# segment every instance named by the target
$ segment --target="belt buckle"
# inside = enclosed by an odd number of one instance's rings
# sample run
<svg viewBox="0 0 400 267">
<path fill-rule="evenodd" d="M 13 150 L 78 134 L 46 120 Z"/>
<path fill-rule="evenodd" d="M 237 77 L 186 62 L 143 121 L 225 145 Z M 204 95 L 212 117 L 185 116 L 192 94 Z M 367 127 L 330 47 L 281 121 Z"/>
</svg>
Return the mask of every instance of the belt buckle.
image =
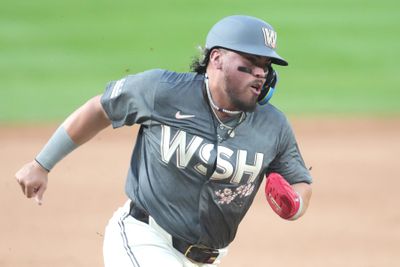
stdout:
<svg viewBox="0 0 400 267">
<path fill-rule="evenodd" d="M 216 249 L 209 248 L 205 246 L 201 245 L 194 244 L 189 246 L 186 250 L 184 254 L 187 258 L 191 259 L 197 262 L 211 264 L 216 260 L 219 255 L 219 251 Z"/>
</svg>

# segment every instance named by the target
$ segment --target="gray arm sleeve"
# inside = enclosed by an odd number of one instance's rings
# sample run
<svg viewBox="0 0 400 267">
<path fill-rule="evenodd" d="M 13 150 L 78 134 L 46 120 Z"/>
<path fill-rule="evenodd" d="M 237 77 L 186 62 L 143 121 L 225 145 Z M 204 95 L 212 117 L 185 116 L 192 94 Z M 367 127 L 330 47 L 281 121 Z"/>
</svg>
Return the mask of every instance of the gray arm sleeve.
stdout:
<svg viewBox="0 0 400 267">
<path fill-rule="evenodd" d="M 73 141 L 66 131 L 62 124 L 55 132 L 41 151 L 35 159 L 42 167 L 49 171 L 62 159 L 76 148 L 78 147 Z"/>
</svg>

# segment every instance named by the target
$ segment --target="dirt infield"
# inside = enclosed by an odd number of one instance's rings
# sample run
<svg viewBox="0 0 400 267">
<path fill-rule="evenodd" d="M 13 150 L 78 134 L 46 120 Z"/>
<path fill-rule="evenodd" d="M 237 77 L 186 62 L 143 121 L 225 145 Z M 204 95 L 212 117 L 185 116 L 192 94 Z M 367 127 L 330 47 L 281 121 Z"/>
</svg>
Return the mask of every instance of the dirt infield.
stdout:
<svg viewBox="0 0 400 267">
<path fill-rule="evenodd" d="M 304 157 L 308 166 L 312 166 L 312 173 L 314 178 L 312 203 L 306 216 L 296 222 L 283 221 L 270 210 L 260 189 L 255 202 L 240 227 L 237 237 L 231 246 L 229 254 L 223 261 L 222 267 L 262 266 L 283 267 L 290 266 L 303 267 L 365 267 L 400 266 L 400 191 L 400 118 L 382 119 L 291 119 Z M 125 201 L 123 185 L 137 128 L 126 128 L 119 130 L 108 129 L 93 140 L 70 155 L 52 171 L 43 206 L 36 205 L 34 201 L 25 199 L 14 179 L 15 171 L 34 156 L 54 130 L 56 126 L 30 127 L 10 127 L 0 126 L 0 206 L 1 212 L 0 267 L 87 267 L 102 266 L 102 246 L 104 227 L 115 209 Z"/>
</svg>

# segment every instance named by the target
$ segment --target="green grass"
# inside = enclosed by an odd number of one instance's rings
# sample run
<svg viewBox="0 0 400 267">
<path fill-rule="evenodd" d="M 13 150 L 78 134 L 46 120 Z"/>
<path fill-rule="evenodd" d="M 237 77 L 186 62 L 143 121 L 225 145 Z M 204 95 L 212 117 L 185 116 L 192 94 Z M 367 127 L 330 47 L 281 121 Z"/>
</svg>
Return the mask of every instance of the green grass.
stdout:
<svg viewBox="0 0 400 267">
<path fill-rule="evenodd" d="M 394 0 L 373 1 L 369 0 L 305 1 L 293 0 L 271 1 L 250 1 L 222 0 L 204 1 L 182 0 L 128 1 L 80 0 L 58 1 L 42 0 L 26 2 L 6 0 L 0 6 L 0 122 L 47 121 L 57 121 L 63 118 L 93 95 L 102 93 L 108 81 L 118 79 L 127 74 L 153 68 L 165 68 L 178 71 L 187 71 L 192 58 L 197 54 L 196 46 L 204 44 L 205 37 L 210 27 L 223 16 L 234 14 L 248 14 L 263 18 L 274 26 L 278 33 L 278 52 L 289 61 L 289 68 L 277 67 L 280 77 L 278 90 L 272 102 L 288 113 L 298 115 L 323 114 L 400 115 L 400 79 L 397 73 L 399 60 L 400 22 L 398 18 L 399 2 Z"/>
</svg>

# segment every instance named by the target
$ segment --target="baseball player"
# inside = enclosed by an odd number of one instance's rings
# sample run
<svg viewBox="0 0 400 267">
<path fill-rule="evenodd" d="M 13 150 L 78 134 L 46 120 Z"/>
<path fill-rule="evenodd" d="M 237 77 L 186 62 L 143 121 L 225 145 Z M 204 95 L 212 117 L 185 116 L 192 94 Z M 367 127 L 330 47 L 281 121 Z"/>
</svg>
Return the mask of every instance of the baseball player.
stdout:
<svg viewBox="0 0 400 267">
<path fill-rule="evenodd" d="M 272 26 L 260 19 L 248 16 L 237 15 L 226 17 L 216 23 L 208 33 L 205 46 L 204 57 L 193 64 L 193 72 L 179 73 L 158 69 L 150 70 L 110 82 L 102 95 L 91 99 L 67 118 L 55 132 L 34 160 L 21 168 L 15 176 L 26 197 L 35 199 L 41 204 L 50 171 L 61 159 L 111 124 L 113 128 L 138 124 L 140 128 L 132 156 L 126 183 L 126 193 L 129 200 L 114 213 L 106 228 L 104 242 L 104 266 L 134 267 L 159 266 L 216 266 L 227 252 L 227 247 L 234 240 L 239 224 L 250 207 L 263 179 L 267 179 L 265 191 L 267 201 L 275 212 L 284 219 L 294 220 L 305 214 L 311 195 L 311 177 L 300 154 L 293 132 L 284 114 L 268 102 L 272 95 L 277 81 L 277 75 L 271 64 L 284 65 L 289 64 L 275 52 L 277 36 Z"/>
</svg>

